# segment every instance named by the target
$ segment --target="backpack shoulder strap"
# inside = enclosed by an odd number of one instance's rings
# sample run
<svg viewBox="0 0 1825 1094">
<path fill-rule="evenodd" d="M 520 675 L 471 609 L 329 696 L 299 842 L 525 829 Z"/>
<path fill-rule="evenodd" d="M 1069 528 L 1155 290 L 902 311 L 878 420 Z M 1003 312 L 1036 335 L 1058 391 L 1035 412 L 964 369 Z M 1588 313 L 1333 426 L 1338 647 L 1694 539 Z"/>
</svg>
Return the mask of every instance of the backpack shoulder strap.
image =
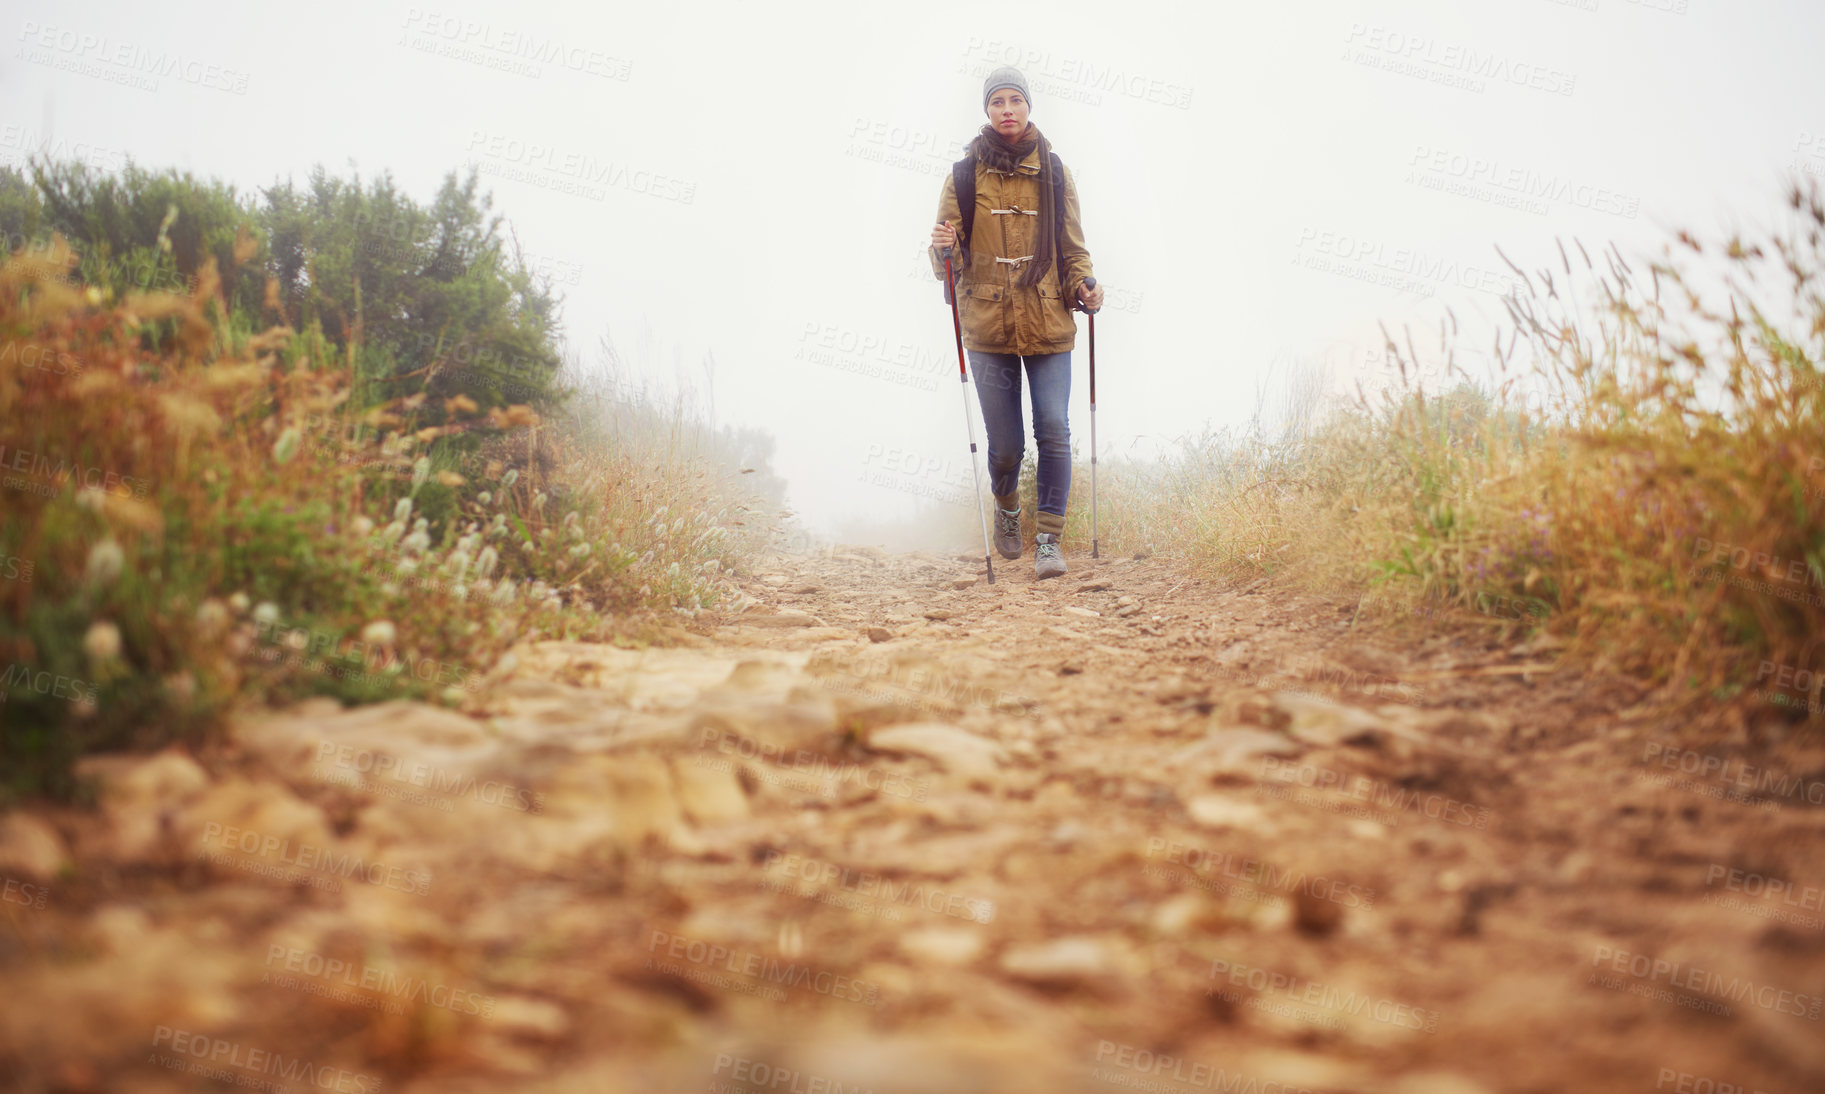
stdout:
<svg viewBox="0 0 1825 1094">
<path fill-rule="evenodd" d="M 1053 228 L 1054 240 L 1054 269 L 1058 271 L 1061 291 L 1065 288 L 1063 281 L 1063 255 L 1065 211 L 1067 198 L 1067 189 L 1062 160 L 1056 152 L 1052 152 L 1049 157 L 1052 170 L 1053 208 L 1055 212 Z"/>
<path fill-rule="evenodd" d="M 952 178 L 960 216 L 960 228 L 959 241 L 963 252 L 968 255 L 976 201 L 974 160 L 966 156 L 953 164 Z"/>
</svg>

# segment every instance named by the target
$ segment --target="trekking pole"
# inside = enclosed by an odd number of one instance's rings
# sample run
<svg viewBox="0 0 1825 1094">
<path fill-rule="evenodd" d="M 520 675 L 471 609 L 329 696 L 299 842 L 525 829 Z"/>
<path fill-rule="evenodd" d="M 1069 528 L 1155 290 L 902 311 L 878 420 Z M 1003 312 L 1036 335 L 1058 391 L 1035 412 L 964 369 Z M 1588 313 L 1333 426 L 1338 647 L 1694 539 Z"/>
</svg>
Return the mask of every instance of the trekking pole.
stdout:
<svg viewBox="0 0 1825 1094">
<path fill-rule="evenodd" d="M 1099 558 L 1099 548 L 1097 536 L 1096 441 L 1095 415 L 1096 407 L 1095 358 L 1095 310 L 1084 307 L 1084 311 L 1089 315 L 1089 343 L 1090 347 L 1089 380 L 1089 398 L 1092 450 L 1091 455 L 1092 500 L 1092 559 Z M 1083 288 L 1093 289 L 1097 283 L 1095 277 L 1086 277 Z"/>
<path fill-rule="evenodd" d="M 992 585 L 995 581 L 990 554 L 990 541 L 986 513 L 983 509 L 980 480 L 967 387 L 968 382 L 961 339 L 960 315 L 955 282 L 952 272 L 950 247 L 946 247 L 941 251 L 945 260 L 946 280 L 953 314 L 953 326 L 959 361 L 960 383 L 966 385 L 962 391 L 967 432 L 979 514 L 981 519 L 987 572 L 987 582 Z"/>
</svg>

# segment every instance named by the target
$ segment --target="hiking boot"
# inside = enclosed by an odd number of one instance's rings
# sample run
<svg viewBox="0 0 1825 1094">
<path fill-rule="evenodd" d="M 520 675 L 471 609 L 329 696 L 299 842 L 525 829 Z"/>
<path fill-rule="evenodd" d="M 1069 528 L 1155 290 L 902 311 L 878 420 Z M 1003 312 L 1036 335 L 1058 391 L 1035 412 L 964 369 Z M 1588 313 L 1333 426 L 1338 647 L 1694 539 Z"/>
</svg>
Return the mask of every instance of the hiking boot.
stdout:
<svg viewBox="0 0 1825 1094">
<path fill-rule="evenodd" d="M 1038 578 L 1043 579 L 1064 575 L 1068 570 L 1062 554 L 1057 535 L 1050 533 L 1039 533 L 1036 537 L 1036 573 Z"/>
<path fill-rule="evenodd" d="M 995 506 L 995 532 L 994 536 L 996 549 L 1006 559 L 1017 559 L 1021 556 L 1023 545 L 1021 532 L 1020 509 L 1005 510 Z"/>
</svg>

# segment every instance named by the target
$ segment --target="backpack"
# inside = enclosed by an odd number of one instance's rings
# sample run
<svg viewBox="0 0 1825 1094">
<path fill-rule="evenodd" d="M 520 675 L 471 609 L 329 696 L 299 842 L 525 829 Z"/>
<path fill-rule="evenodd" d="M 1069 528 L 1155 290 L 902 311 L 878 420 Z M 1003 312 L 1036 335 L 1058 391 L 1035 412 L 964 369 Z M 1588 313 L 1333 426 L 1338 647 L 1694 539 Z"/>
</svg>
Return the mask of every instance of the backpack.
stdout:
<svg viewBox="0 0 1825 1094">
<path fill-rule="evenodd" d="M 961 271 L 960 261 L 966 261 L 969 253 L 976 199 L 974 160 L 967 155 L 952 165 L 952 178 L 960 215 L 957 250 L 963 259 L 953 255 L 952 272 L 960 279 Z M 1066 196 L 1063 162 L 1055 151 L 1050 156 L 1053 205 L 1056 214 L 1054 228 L 1054 265 L 1061 268 L 1062 260 L 1063 225 Z M 948 280 L 943 286 L 943 296 L 947 305 L 955 303 L 953 285 Z"/>
</svg>

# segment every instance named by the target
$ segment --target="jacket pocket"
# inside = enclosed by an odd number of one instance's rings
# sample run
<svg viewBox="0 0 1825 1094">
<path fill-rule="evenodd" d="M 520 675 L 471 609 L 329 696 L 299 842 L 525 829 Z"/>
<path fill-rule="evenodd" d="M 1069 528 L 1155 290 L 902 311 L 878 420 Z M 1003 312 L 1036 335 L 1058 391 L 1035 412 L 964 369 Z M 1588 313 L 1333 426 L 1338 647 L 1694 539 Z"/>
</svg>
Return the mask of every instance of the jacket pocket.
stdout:
<svg viewBox="0 0 1825 1094">
<path fill-rule="evenodd" d="M 962 327 L 965 339 L 986 352 L 1006 351 L 1006 339 L 1005 310 L 1009 305 L 1005 286 L 965 282 L 958 288 Z"/>
<path fill-rule="evenodd" d="M 1041 327 L 1040 336 L 1045 343 L 1054 344 L 1061 342 L 1073 344 L 1077 330 L 1075 321 L 1058 285 L 1047 281 L 1036 286 L 1039 298 Z"/>
</svg>

